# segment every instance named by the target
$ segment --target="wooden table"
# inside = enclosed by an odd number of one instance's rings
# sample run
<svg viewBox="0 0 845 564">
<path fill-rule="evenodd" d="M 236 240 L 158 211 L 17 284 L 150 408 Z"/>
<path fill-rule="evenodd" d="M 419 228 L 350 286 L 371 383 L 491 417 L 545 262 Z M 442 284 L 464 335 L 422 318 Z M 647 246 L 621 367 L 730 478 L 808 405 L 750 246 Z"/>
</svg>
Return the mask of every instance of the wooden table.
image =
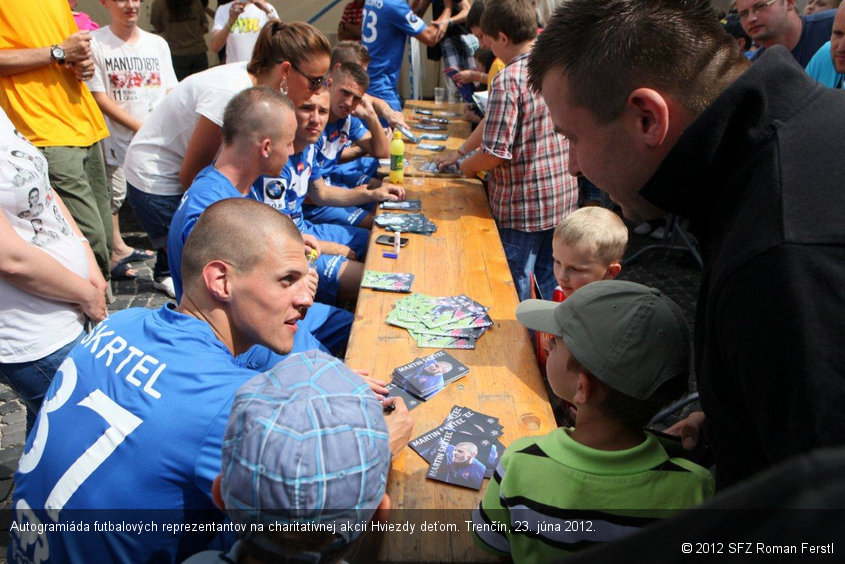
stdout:
<svg viewBox="0 0 845 564">
<path fill-rule="evenodd" d="M 498 417 L 505 430 L 500 440 L 506 445 L 520 436 L 550 433 L 556 426 L 527 331 L 514 317 L 518 299 L 494 221 L 481 184 L 477 180 L 425 178 L 422 186 L 407 186 L 408 197 L 422 199 L 422 212 L 438 225 L 434 235 L 407 234 L 410 243 L 401 250 L 398 260 L 383 258 L 382 253 L 393 249 L 375 244 L 375 237 L 387 231 L 374 226 L 365 268 L 379 271 L 415 273 L 412 291 L 439 297 L 464 293 L 488 307 L 495 325 L 478 340 L 476 350 L 448 350 L 470 369 L 470 373 L 412 411 L 415 422 L 413 438 L 440 425 L 453 405 L 461 405 Z M 478 561 L 489 556 L 475 547 L 464 522 L 481 499 L 487 480 L 481 492 L 426 479 L 428 464 L 407 446 L 393 461 L 387 489 L 393 503 L 392 523 L 440 520 L 457 522 L 457 532 L 423 533 L 384 533 L 378 555 L 378 561 Z M 393 368 L 432 353 L 437 349 L 420 349 L 405 329 L 384 323 L 395 302 L 407 295 L 361 289 L 346 358 L 347 366 L 369 369 L 373 375 L 389 382 Z"/>
<path fill-rule="evenodd" d="M 413 135 L 421 135 L 425 133 L 445 133 L 450 137 L 445 141 L 422 141 L 422 143 L 446 146 L 446 151 L 455 150 L 468 137 L 471 132 L 470 124 L 461 117 L 444 116 L 439 114 L 443 112 L 459 113 L 462 117 L 463 104 L 445 102 L 438 105 L 431 101 L 417 100 L 409 100 L 403 110 L 404 117 Z M 435 112 L 435 117 L 445 117 L 450 120 L 446 130 L 442 131 L 427 131 L 418 129 L 414 127 L 422 116 L 415 113 L 413 109 L 427 109 Z M 405 150 L 406 160 L 415 157 L 423 157 L 427 160 L 434 160 L 442 156 L 445 152 L 423 150 L 419 149 L 419 145 L 410 142 L 405 139 Z M 427 172 L 421 172 L 412 166 L 407 166 L 403 174 L 408 177 L 425 177 L 456 178 L 460 175 L 448 174 L 433 175 Z M 386 176 L 390 170 L 385 165 L 379 167 L 379 174 Z"/>
</svg>

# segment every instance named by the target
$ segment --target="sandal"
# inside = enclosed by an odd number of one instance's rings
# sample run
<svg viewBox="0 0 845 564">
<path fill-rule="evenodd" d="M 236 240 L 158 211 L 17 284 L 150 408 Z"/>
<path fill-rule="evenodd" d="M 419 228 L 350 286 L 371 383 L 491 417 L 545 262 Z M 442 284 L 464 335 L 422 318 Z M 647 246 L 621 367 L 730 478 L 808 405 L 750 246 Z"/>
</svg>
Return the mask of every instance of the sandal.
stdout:
<svg viewBox="0 0 845 564">
<path fill-rule="evenodd" d="M 156 253 L 152 251 L 144 250 L 146 249 L 133 248 L 131 253 L 125 258 L 120 260 L 119 263 L 123 264 L 133 262 L 142 262 L 150 260 L 156 258 Z"/>
<path fill-rule="evenodd" d="M 121 262 L 112 268 L 110 272 L 110 276 L 112 281 L 121 281 L 132 280 L 137 278 L 137 274 L 130 274 L 129 271 L 134 269 L 133 268 L 130 263 Z"/>
</svg>

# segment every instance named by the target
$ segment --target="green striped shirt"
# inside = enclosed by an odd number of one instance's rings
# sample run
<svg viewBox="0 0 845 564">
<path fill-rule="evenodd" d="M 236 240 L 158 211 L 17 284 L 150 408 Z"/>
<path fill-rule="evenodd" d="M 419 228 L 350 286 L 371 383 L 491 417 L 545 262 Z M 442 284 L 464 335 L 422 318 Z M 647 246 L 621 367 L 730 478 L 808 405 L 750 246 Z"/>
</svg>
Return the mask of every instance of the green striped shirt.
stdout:
<svg viewBox="0 0 845 564">
<path fill-rule="evenodd" d="M 687 460 L 670 458 L 658 440 L 651 435 L 637 447 L 620 451 L 597 450 L 578 443 L 570 437 L 571 429 L 560 428 L 545 436 L 521 438 L 513 442 L 504 453 L 479 507 L 473 513 L 473 536 L 478 545 L 494 554 L 509 555 L 517 562 L 547 561 L 634 533 L 653 522 L 700 503 L 713 494 L 714 480 L 708 470 Z"/>
</svg>

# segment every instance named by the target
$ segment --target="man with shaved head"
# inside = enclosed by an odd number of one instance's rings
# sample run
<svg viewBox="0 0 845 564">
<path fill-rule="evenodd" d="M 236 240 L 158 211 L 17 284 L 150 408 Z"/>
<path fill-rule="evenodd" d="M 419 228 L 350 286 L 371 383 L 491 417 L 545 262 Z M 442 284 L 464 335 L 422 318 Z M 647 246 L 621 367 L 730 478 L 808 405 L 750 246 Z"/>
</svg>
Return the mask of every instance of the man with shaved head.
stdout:
<svg viewBox="0 0 845 564">
<path fill-rule="evenodd" d="M 222 147 L 216 161 L 200 172 L 185 195 L 172 220 L 168 238 L 167 250 L 177 301 L 183 297 L 183 277 L 180 269 L 183 259 L 183 248 L 200 215 L 212 203 L 229 198 L 254 198 L 250 189 L 253 182 L 261 175 L 278 176 L 293 150 L 294 133 L 297 127 L 293 107 L 289 99 L 278 91 L 265 87 L 254 87 L 242 91 L 229 102 L 224 113 L 222 129 Z M 297 333 L 294 348 L 298 352 L 318 348 L 328 352 L 339 353 L 345 346 L 354 316 L 350 312 L 322 304 L 317 304 L 309 310 L 309 314 Z M 259 346 L 251 350 L 241 359 L 246 366 L 260 370 L 269 369 L 282 359 L 266 347 Z M 313 297 L 317 288 L 317 272 L 311 269 L 307 281 Z M 257 220 L 249 216 L 238 218 L 245 228 Z M 317 247 L 316 241 L 310 237 L 310 246 Z M 272 239 L 266 239 L 266 245 L 276 244 Z M 219 237 L 224 242 L 233 238 Z"/>
<path fill-rule="evenodd" d="M 648 220 L 672 213 L 688 218 L 702 248 L 704 265 L 695 323 L 695 374 L 707 425 L 700 411 L 676 428 L 690 448 L 704 431 L 715 456 L 717 489 L 733 485 L 789 458 L 821 447 L 840 446 L 845 442 L 845 353 L 839 344 L 845 331 L 845 301 L 836 297 L 845 283 L 845 195 L 835 171 L 840 170 L 845 124 L 845 98 L 808 77 L 783 45 L 772 46 L 750 67 L 734 40 L 719 25 L 707 0 L 572 0 L 562 3 L 536 43 L 529 65 L 531 85 L 542 92 L 557 131 L 569 140 L 569 172 L 590 177 L 631 219 Z M 760 20 L 771 8 L 782 9 L 784 0 L 737 6 Z"/>
<path fill-rule="evenodd" d="M 263 204 L 245 199 L 227 199 L 211 205 L 197 222 L 184 248 L 184 293 L 179 307 L 168 304 L 156 310 L 135 308 L 117 312 L 102 322 L 67 356 L 48 391 L 16 474 L 15 510 L 10 561 L 28 560 L 46 551 L 52 561 L 94 561 L 104 555 L 115 561 L 179 561 L 205 547 L 210 535 L 182 530 L 96 531 L 93 520 L 117 522 L 128 517 L 119 509 L 161 509 L 150 516 L 182 527 L 223 518 L 212 502 L 211 485 L 220 468 L 221 446 L 234 391 L 258 372 L 244 367 L 236 357 L 258 343 L 280 354 L 289 353 L 302 314 L 313 302 L 306 281 L 308 268 L 303 241 L 290 219 Z M 39 534 L 24 532 L 26 526 L 84 519 L 93 530 L 86 534 L 51 532 Z M 101 510 L 79 514 L 78 509 Z"/>
</svg>

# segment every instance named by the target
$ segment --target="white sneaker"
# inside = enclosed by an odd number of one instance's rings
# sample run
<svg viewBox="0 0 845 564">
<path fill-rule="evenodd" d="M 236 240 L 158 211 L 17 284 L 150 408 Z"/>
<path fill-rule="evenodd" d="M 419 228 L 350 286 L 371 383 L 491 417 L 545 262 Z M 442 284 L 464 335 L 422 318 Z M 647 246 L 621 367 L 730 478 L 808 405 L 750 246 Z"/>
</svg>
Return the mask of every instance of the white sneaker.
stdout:
<svg viewBox="0 0 845 564">
<path fill-rule="evenodd" d="M 660 226 L 655 229 L 650 233 L 650 237 L 654 239 L 663 240 L 666 232 L 664 227 Z"/>
<path fill-rule="evenodd" d="M 171 298 L 175 298 L 175 289 L 172 277 L 169 276 L 158 280 L 154 280 L 153 284 L 154 288 L 166 294 Z"/>
<path fill-rule="evenodd" d="M 643 222 L 638 225 L 632 230 L 634 234 L 643 236 L 648 234 L 652 232 L 653 228 L 649 222 Z"/>
</svg>

